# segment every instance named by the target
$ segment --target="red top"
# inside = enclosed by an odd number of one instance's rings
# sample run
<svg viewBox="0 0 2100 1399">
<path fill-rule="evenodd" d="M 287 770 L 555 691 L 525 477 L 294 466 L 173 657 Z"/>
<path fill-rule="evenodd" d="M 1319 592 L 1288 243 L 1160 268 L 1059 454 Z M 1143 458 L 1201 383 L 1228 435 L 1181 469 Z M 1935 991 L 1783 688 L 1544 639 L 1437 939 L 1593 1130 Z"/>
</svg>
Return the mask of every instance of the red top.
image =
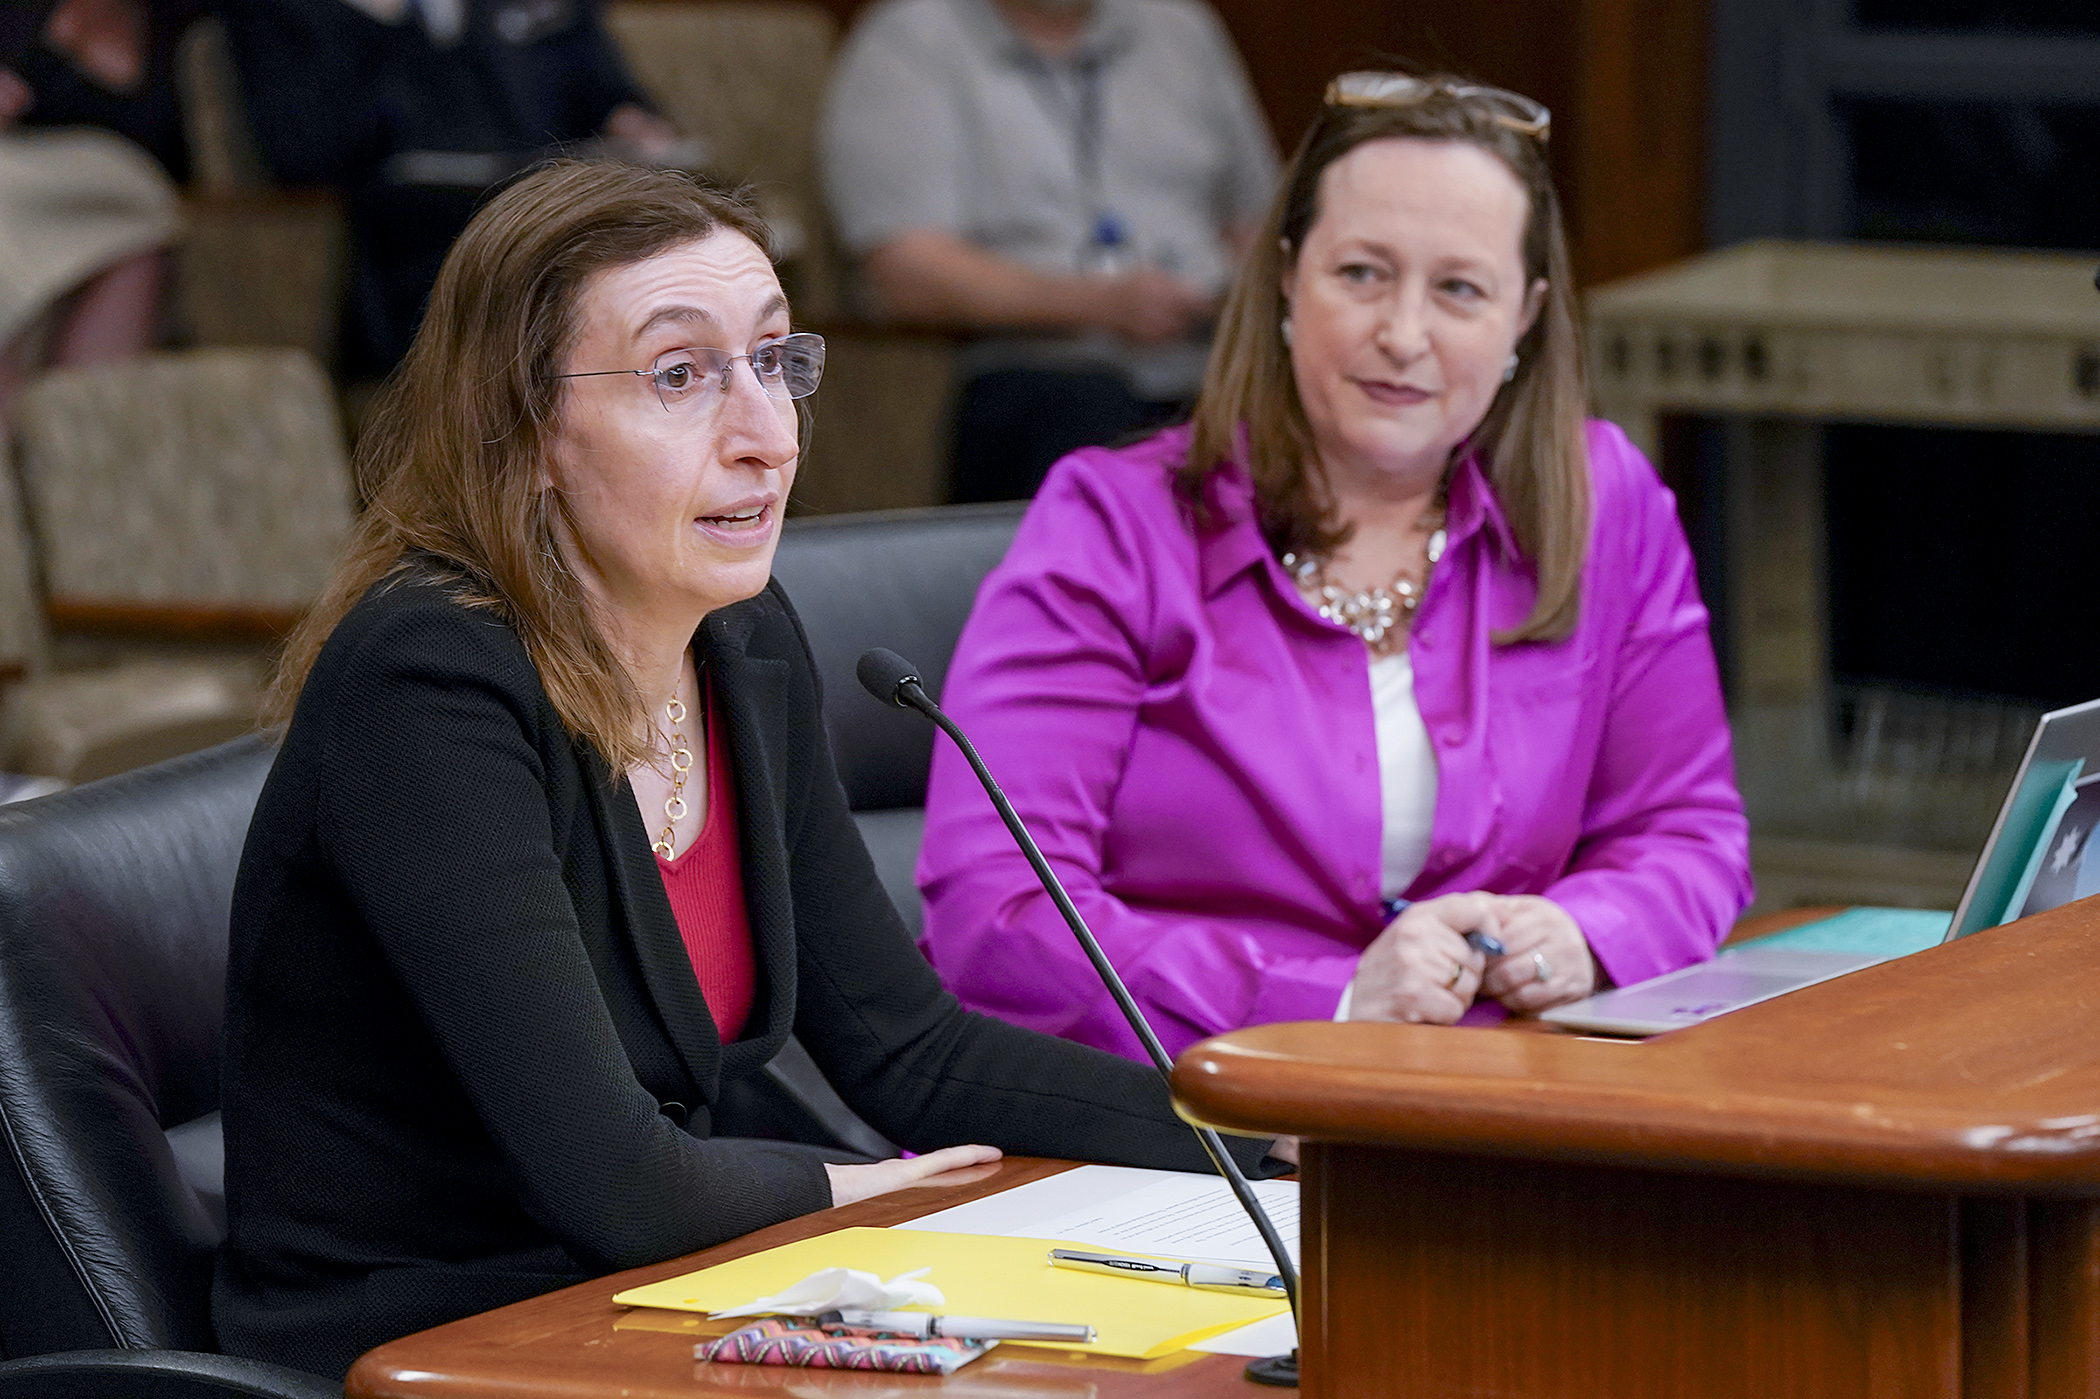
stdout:
<svg viewBox="0 0 2100 1399">
<path fill-rule="evenodd" d="M 668 861 L 657 855 L 659 873 L 704 998 L 724 1044 L 739 1038 L 744 1029 L 755 995 L 755 956 L 742 887 L 738 825 L 732 777 L 712 683 L 704 680 L 705 728 L 705 787 L 708 803 L 701 831 L 689 848 Z"/>
</svg>

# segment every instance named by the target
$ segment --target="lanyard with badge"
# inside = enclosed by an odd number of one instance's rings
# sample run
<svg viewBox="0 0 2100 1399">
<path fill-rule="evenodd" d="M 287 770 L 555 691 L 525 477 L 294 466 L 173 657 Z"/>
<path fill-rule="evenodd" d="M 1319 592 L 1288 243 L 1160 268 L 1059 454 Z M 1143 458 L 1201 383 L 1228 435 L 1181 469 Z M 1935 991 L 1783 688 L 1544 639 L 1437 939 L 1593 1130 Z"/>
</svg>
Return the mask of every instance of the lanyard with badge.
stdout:
<svg viewBox="0 0 2100 1399">
<path fill-rule="evenodd" d="M 1074 165 L 1090 220 L 1088 236 L 1079 253 L 1080 269 L 1109 275 L 1130 269 L 1135 260 L 1126 223 L 1106 205 L 1102 164 L 1103 128 L 1103 85 L 1107 56 L 1092 52 L 1070 60 L 1070 101 L 1050 61 L 1030 54 L 1031 86 L 1054 123 L 1070 129 L 1074 153 Z M 1058 89 L 1055 102 L 1043 91 L 1047 87 Z"/>
</svg>

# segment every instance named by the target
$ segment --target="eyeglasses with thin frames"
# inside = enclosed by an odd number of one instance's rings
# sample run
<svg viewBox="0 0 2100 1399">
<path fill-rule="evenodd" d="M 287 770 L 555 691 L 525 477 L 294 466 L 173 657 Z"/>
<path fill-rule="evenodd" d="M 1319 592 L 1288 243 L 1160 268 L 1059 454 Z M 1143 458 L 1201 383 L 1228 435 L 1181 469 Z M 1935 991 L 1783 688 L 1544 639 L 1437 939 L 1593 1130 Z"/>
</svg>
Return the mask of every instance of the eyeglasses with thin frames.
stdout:
<svg viewBox="0 0 2100 1399">
<path fill-rule="evenodd" d="M 1503 89 L 1479 85 L 1446 83 L 1402 73 L 1361 71 L 1344 74 L 1329 82 L 1324 98 L 1325 105 L 1338 107 L 1397 108 L 1419 105 L 1438 95 L 1481 104 L 1498 124 L 1545 142 L 1550 134 L 1551 113 L 1547 107 L 1531 98 Z"/>
<path fill-rule="evenodd" d="M 710 409 L 728 394 L 734 365 L 746 361 L 766 395 L 778 401 L 800 400 L 812 394 L 820 384 L 825 358 L 825 342 L 820 335 L 804 332 L 791 334 L 742 356 L 711 348 L 682 348 L 664 353 L 647 369 L 578 372 L 553 376 L 560 379 L 630 375 L 649 379 L 665 411 L 685 415 Z"/>
</svg>

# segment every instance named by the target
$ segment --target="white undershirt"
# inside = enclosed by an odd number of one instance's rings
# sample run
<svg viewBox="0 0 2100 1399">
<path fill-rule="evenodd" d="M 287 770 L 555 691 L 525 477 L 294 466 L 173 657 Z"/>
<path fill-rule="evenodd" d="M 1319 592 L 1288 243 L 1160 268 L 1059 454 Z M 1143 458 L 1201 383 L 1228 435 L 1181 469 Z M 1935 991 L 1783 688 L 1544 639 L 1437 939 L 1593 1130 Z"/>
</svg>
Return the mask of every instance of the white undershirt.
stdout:
<svg viewBox="0 0 2100 1399">
<path fill-rule="evenodd" d="M 1429 849 L 1437 795 L 1438 770 L 1431 742 L 1415 699 L 1410 654 L 1403 652 L 1369 662 L 1380 784 L 1382 819 L 1381 864 L 1381 897 L 1400 898 L 1421 872 Z"/>
<path fill-rule="evenodd" d="M 1382 825 L 1381 842 L 1381 897 L 1400 898 L 1421 872 L 1430 846 L 1437 794 L 1438 772 L 1434 752 L 1414 694 L 1411 658 L 1406 652 L 1370 661 L 1369 667 L 1380 784 Z M 1336 1020 L 1348 1020 L 1351 996 L 1346 986 L 1335 1013 Z"/>
</svg>

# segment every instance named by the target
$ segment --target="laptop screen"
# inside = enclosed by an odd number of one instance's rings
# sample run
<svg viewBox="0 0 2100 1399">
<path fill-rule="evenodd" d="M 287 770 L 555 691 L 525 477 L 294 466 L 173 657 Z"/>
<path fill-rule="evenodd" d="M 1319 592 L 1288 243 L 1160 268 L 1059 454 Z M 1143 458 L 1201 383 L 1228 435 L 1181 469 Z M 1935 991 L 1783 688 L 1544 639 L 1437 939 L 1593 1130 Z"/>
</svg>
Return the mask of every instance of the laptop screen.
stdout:
<svg viewBox="0 0 2100 1399">
<path fill-rule="evenodd" d="M 1950 926 L 1949 938 L 1964 936 L 2100 892 L 2100 844 L 2089 840 L 2100 819 L 2100 699 L 2043 715 Z M 2090 845 L 2093 864 L 2085 863 Z"/>
</svg>

